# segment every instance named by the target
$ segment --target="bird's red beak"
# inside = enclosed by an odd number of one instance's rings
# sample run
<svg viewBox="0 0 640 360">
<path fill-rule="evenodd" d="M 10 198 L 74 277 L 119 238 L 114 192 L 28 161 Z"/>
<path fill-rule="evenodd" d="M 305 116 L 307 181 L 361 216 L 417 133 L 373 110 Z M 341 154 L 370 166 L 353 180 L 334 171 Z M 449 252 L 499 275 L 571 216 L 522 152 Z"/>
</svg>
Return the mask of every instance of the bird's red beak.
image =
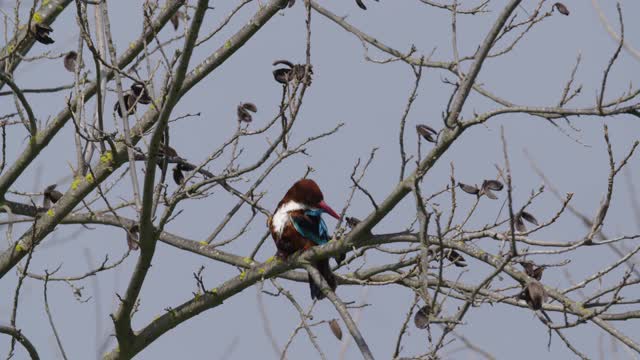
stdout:
<svg viewBox="0 0 640 360">
<path fill-rule="evenodd" d="M 318 207 L 325 211 L 327 213 L 331 216 L 339 220 L 340 218 L 340 217 L 328 204 L 323 201 L 321 201 L 318 205 Z"/>
</svg>

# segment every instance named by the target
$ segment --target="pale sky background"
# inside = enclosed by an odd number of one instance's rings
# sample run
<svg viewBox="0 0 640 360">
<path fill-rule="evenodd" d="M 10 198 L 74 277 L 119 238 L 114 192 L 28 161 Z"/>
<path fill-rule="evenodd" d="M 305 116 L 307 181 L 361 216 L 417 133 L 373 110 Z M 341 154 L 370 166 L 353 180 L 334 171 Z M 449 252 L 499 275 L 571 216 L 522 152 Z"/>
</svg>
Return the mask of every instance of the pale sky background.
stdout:
<svg viewBox="0 0 640 360">
<path fill-rule="evenodd" d="M 279 168 L 259 189 L 270 191 L 261 204 L 272 210 L 291 183 L 303 175 L 308 164 L 316 170 L 311 176 L 319 183 L 329 204 L 341 210 L 349 193 L 351 169 L 358 158 L 366 158 L 373 147 L 381 148 L 363 183 L 380 202 L 397 184 L 399 170 L 398 125 L 414 80 L 409 67 L 399 63 L 379 65 L 365 61 L 360 40 L 315 12 L 312 21 L 312 53 L 314 76 L 291 141 L 294 145 L 343 121 L 347 125 L 334 136 L 309 146 L 309 157 L 295 157 Z M 542 119 L 509 114 L 467 131 L 424 179 L 423 192 L 427 194 L 441 189 L 449 182 L 449 163 L 455 162 L 457 180 L 473 184 L 496 176 L 495 164 L 502 164 L 500 125 L 506 126 L 515 187 L 514 200 L 518 207 L 541 183 L 522 153 L 526 148 L 562 193 L 574 192 L 573 205 L 593 217 L 606 189 L 608 165 L 600 118 L 588 117 L 571 120 L 576 130 L 559 121 L 564 134 Z M 201 161 L 236 129 L 236 104 L 250 100 L 260 108 L 251 127 L 257 129 L 276 114 L 281 88 L 272 78 L 272 62 L 278 58 L 304 63 L 304 5 L 299 0 L 294 8 L 279 13 L 236 54 L 187 95 L 173 114 L 202 113 L 171 127 L 171 142 L 181 155 L 195 163 Z M 564 0 L 572 15 L 567 17 L 556 14 L 533 29 L 510 55 L 486 61 L 478 79 L 491 91 L 515 103 L 537 106 L 556 105 L 577 55 L 583 54 L 576 80 L 584 89 L 572 106 L 593 106 L 605 67 L 616 46 L 601 24 L 589 0 Z M 137 359 L 221 359 L 231 343 L 236 343 L 227 359 L 276 358 L 265 335 L 256 303 L 256 287 L 251 287 L 217 308 L 206 312 L 168 332 L 138 355 Z M 418 0 L 366 2 L 370 10 L 361 11 L 352 0 L 319 2 L 384 43 L 406 52 L 413 43 L 422 55 L 434 51 L 433 60 L 451 60 L 450 13 L 423 5 Z M 78 284 L 91 301 L 78 304 L 67 284 L 50 283 L 48 298 L 69 359 L 95 359 L 97 330 L 100 343 L 112 330 L 109 314 L 115 310 L 115 292 L 123 293 L 139 253 L 134 253 L 119 268 L 98 275 L 99 292 L 94 291 L 91 278 Z M 555 335 L 548 351 L 548 332 L 529 310 L 497 305 L 471 310 L 456 330 L 499 359 L 565 359 L 575 357 Z M 212 288 L 238 273 L 232 268 L 160 243 L 141 295 L 141 308 L 133 320 L 137 330 L 170 307 L 188 300 L 197 287 L 192 275 L 203 264 L 205 283 Z M 80 226 L 60 226 L 36 251 L 30 270 L 39 274 L 63 264 L 58 275 L 76 275 L 89 269 L 84 253 L 88 252 L 96 265 L 107 255 L 114 261 L 126 251 L 124 231 L 111 227 L 90 226 L 96 230 L 79 232 Z M 346 301 L 360 301 L 364 292 L 369 306 L 362 309 L 360 328 L 377 359 L 389 358 L 414 293 L 397 286 L 363 288 L 342 286 L 337 293 Z M 69 188 L 70 163 L 74 163 L 73 127 L 70 122 L 15 184 L 13 190 L 39 191 L 56 181 L 62 190 Z M 415 151 L 415 125 L 422 122 L 440 130 L 442 114 L 452 89 L 441 80 L 454 78 L 448 72 L 426 69 L 417 100 L 408 118 L 406 140 L 409 151 Z M 236 200 L 218 190 L 210 199 L 182 202 L 183 214 L 168 226 L 168 231 L 199 241 L 207 237 Z M 43 359 L 61 359 L 45 316 L 41 281 L 25 280 L 17 322 L 38 349 Z M 637 357 L 594 325 L 589 324 L 565 331 L 576 347 L 593 358 L 628 359 Z M 119 54 L 140 31 L 141 1 L 109 1 L 113 33 Z M 639 233 L 638 220 L 631 211 L 630 194 L 624 176 L 618 177 L 611 210 L 604 231 L 611 236 Z M 56 86 L 73 82 L 58 59 L 23 64 L 15 78 L 20 87 Z M 507 1 L 493 0 L 486 16 L 459 16 L 459 53 L 471 55 Z M 284 297 L 264 297 L 277 343 L 282 348 L 299 321 L 298 313 Z M 75 6 L 67 8 L 53 26 L 54 46 L 36 45 L 29 56 L 50 50 L 57 54 L 77 48 Z M 572 253 L 571 264 L 565 267 L 574 279 L 583 279 L 617 258 L 607 247 L 596 247 Z M 606 97 L 616 97 L 640 81 L 639 62 L 623 50 L 611 73 Z M 617 161 L 640 135 L 639 120 L 628 115 L 607 119 Z M 534 235 L 535 239 L 572 242 L 588 232 L 575 217 L 567 214 L 557 224 Z M 192 64 L 212 52 L 256 12 L 258 0 L 246 6 L 227 28 L 196 52 Z M 378 233 L 402 231 L 413 221 L 413 199 L 409 196 L 373 231 Z M 38 119 L 45 120 L 63 109 L 66 92 L 51 95 L 28 95 Z M 638 0 L 620 1 L 624 12 L 626 38 L 630 44 L 640 49 L 640 25 L 635 20 L 640 11 Z M 249 232 L 224 249 L 246 257 L 265 230 L 263 217 L 258 217 Z M 0 322 L 8 323 L 17 276 L 14 270 L 0 281 Z M 217 27 L 236 1 L 213 1 L 202 28 L 204 35 Z M 428 347 L 426 333 L 410 324 L 402 356 L 424 353 Z M 499 201 L 483 200 L 471 223 L 478 225 L 494 220 L 506 194 L 502 193 Z M 313 329 L 329 359 L 337 359 L 341 345 L 324 325 Z M 559 209 L 559 201 L 548 191 L 530 209 L 540 219 L 547 219 Z M 305 333 L 300 333 L 289 350 L 290 359 L 318 358 Z M 14 127 L 8 131 L 8 155 L 11 160 L 26 147 L 24 128 Z M 242 164 L 251 164 L 267 145 L 265 137 L 246 140 Z M 472 260 L 461 280 L 473 284 L 490 272 L 490 267 Z M 571 283 L 560 268 L 547 269 L 542 282 L 562 289 Z M 462 115 L 494 109 L 495 105 L 473 94 Z M 307 309 L 310 302 L 307 285 L 281 281 Z M 371 211 L 370 202 L 358 194 L 348 215 L 363 218 Z M 314 313 L 314 321 L 340 317 L 328 300 L 321 302 Z M 479 359 L 469 351 L 450 352 L 462 345 L 458 340 L 441 353 L 445 359 Z M 640 341 L 638 321 L 629 324 L 611 323 L 636 341 Z M 610 22 L 617 30 L 615 1 L 599 0 Z M 246 208 L 221 237 L 232 234 L 250 213 Z M 634 156 L 628 169 L 634 180 L 640 179 L 640 160 Z M 270 238 L 257 257 L 262 261 L 276 252 Z M 113 126 L 111 110 L 116 97 L 111 92 L 106 103 L 108 125 Z M 12 111 L 13 99 L 1 97 L 2 114 Z M 353 342 L 346 356 L 350 359 L 362 358 Z M 469 209 L 472 198 L 460 195 L 460 210 Z M 1 337 L 0 356 L 5 356 L 10 338 Z M 368 265 L 381 264 L 390 258 L 371 256 Z M 539 259 L 543 263 L 561 262 L 566 255 Z M 606 278 L 609 285 L 620 280 L 621 270 Z M 130 182 L 126 178 L 118 192 L 126 196 Z M 444 276 L 455 280 L 459 271 L 448 268 Z M 164 40 L 175 34 L 169 26 L 160 35 Z M 511 285 L 512 281 L 493 281 L 496 288 Z M 3 11 L 9 12 L 11 1 L 0 1 Z M 100 298 L 99 322 L 96 326 L 96 300 Z M 388 57 L 372 49 L 370 55 L 377 59 Z M 638 288 L 621 292 L 638 298 Z M 13 236 L 18 237 L 25 227 L 17 225 Z M 27 358 L 19 345 L 16 359 Z M 449 303 L 446 313 L 455 314 L 454 303 Z M 637 247 L 637 241 L 629 241 L 628 248 Z M 523 5 L 530 13 L 532 1 Z M 356 270 L 354 265 L 339 272 Z M 326 220 L 332 229 L 335 220 Z"/>
</svg>

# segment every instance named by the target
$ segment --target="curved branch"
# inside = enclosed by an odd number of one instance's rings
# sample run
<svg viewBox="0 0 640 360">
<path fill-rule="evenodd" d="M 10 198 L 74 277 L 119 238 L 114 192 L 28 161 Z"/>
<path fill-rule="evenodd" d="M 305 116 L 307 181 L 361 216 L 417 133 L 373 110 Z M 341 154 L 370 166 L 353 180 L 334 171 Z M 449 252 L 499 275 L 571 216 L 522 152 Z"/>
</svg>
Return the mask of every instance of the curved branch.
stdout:
<svg viewBox="0 0 640 360">
<path fill-rule="evenodd" d="M 22 334 L 21 330 L 17 329 L 14 327 L 6 325 L 0 325 L 0 332 L 12 336 L 16 340 L 23 345 L 31 357 L 32 360 L 39 360 L 40 358 L 35 348 L 31 342 Z"/>
</svg>

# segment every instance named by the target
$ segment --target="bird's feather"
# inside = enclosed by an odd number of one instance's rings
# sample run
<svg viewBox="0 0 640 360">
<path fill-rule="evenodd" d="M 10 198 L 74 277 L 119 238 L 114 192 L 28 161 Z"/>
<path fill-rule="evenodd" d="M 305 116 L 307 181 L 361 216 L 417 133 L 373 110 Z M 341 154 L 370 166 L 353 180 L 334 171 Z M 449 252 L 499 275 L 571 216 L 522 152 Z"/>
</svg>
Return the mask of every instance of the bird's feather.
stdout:
<svg viewBox="0 0 640 360">
<path fill-rule="evenodd" d="M 321 216 L 323 210 L 315 209 L 308 209 L 303 211 L 295 211 L 290 213 L 290 219 L 296 230 L 302 237 L 312 240 L 315 244 L 320 245 L 325 244 L 329 241 L 328 229 Z"/>
</svg>

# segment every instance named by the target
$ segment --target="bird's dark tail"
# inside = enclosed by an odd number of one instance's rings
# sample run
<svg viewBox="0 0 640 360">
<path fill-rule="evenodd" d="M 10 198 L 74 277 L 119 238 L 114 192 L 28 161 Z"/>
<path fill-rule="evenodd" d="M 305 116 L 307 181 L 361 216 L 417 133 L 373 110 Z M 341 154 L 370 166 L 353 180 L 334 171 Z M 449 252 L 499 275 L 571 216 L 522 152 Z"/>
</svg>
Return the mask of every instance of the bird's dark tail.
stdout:
<svg viewBox="0 0 640 360">
<path fill-rule="evenodd" d="M 314 266 L 320 273 L 325 280 L 329 285 L 331 289 L 335 291 L 337 284 L 336 279 L 331 270 L 329 262 L 329 259 L 325 259 L 315 262 Z M 312 299 L 322 300 L 325 296 L 321 289 L 319 285 L 314 282 L 309 274 L 309 279 L 310 291 Z"/>
</svg>

